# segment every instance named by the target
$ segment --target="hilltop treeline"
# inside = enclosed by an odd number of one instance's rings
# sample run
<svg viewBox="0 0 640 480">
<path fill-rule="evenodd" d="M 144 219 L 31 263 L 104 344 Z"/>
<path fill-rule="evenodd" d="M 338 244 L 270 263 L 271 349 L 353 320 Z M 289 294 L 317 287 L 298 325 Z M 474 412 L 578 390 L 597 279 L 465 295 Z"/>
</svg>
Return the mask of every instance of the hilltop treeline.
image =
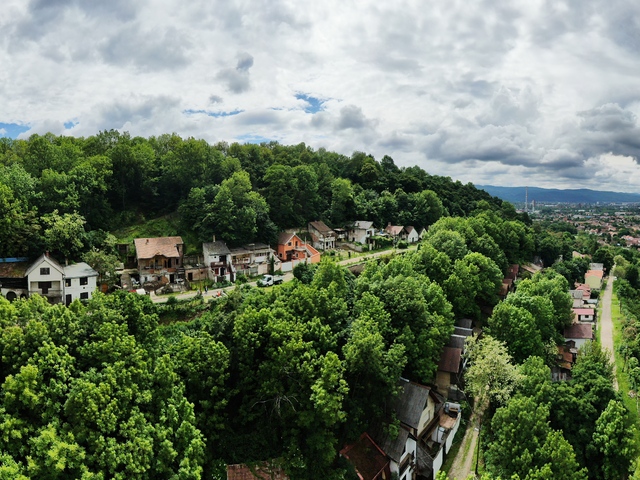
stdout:
<svg viewBox="0 0 640 480">
<path fill-rule="evenodd" d="M 378 161 L 366 153 L 356 152 L 350 157 L 320 149 L 316 151 L 304 145 L 284 146 L 274 142 L 260 145 L 219 143 L 214 145 L 192 138 L 184 139 L 175 134 L 147 138 L 135 137 L 112 130 L 86 138 L 34 134 L 27 140 L 0 139 L 0 207 L 4 214 L 0 219 L 0 257 L 36 254 L 45 249 L 58 250 L 65 256 L 75 256 L 92 246 L 99 246 L 104 237 L 103 232 L 179 210 L 185 230 L 193 232 L 201 242 L 214 234 L 234 245 L 255 241 L 271 242 L 280 229 L 305 225 L 309 221 L 320 219 L 337 228 L 357 219 L 374 221 L 377 226 L 384 226 L 389 222 L 418 228 L 430 225 L 443 215 L 464 216 L 475 210 L 481 200 L 508 219 L 517 218 L 513 207 L 469 184 L 454 182 L 450 178 L 430 175 L 418 167 L 399 168 L 388 155 Z"/>
</svg>

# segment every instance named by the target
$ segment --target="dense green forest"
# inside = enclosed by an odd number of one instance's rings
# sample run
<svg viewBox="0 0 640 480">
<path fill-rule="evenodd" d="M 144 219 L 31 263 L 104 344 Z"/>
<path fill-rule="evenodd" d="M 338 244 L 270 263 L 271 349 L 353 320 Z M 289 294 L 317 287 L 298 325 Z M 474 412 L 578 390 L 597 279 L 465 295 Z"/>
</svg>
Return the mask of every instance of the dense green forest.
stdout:
<svg viewBox="0 0 640 480">
<path fill-rule="evenodd" d="M 315 151 L 305 145 L 285 146 L 274 143 L 256 145 L 224 144 L 210 145 L 203 140 L 167 135 L 145 139 L 114 131 L 106 131 L 87 138 L 35 134 L 27 140 L 0 139 L 0 210 L 5 213 L 0 219 L 0 257 L 36 255 L 47 249 L 67 257 L 76 257 L 93 247 L 103 247 L 107 231 L 173 212 L 180 211 L 183 233 L 196 242 L 209 241 L 214 233 L 233 246 L 260 240 L 270 244 L 282 228 L 306 226 L 307 222 L 320 219 L 337 228 L 359 219 L 374 221 L 379 228 L 388 223 L 426 227 L 444 215 L 468 216 L 481 200 L 510 220 L 517 217 L 512 206 L 468 184 L 464 185 L 448 178 L 430 175 L 418 167 L 399 168 L 389 156 L 377 161 L 366 153 L 356 152 L 350 157 L 322 150 Z"/>
</svg>

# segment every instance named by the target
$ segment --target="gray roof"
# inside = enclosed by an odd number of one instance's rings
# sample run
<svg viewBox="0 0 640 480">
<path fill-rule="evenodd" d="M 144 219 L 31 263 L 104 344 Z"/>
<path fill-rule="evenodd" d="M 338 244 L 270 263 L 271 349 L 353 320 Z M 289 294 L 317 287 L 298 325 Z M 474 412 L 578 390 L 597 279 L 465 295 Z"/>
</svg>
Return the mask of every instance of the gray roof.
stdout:
<svg viewBox="0 0 640 480">
<path fill-rule="evenodd" d="M 459 373 L 460 369 L 460 362 L 462 354 L 462 349 L 458 348 L 448 347 L 444 347 L 441 356 L 438 366 L 438 370 L 440 371 L 452 373 Z"/>
<path fill-rule="evenodd" d="M 472 336 L 474 331 L 470 328 L 466 328 L 455 326 L 454 329 L 454 334 L 458 335 L 467 336 Z"/>
<path fill-rule="evenodd" d="M 418 429 L 420 418 L 427 404 L 430 388 L 425 386 L 421 385 L 402 379 L 401 383 L 403 390 L 397 399 L 396 410 L 396 415 L 401 422 L 412 428 Z"/>
<path fill-rule="evenodd" d="M 373 226 L 373 222 L 371 221 L 356 221 L 354 225 L 356 228 L 365 229 L 371 229 Z"/>
<path fill-rule="evenodd" d="M 593 329 L 591 324 L 574 324 L 564 330 L 564 335 L 565 339 L 593 339 Z"/>
<path fill-rule="evenodd" d="M 464 349 L 465 341 L 467 337 L 462 335 L 455 335 L 455 334 L 450 337 L 448 344 L 446 346 L 454 348 Z"/>
<path fill-rule="evenodd" d="M 231 253 L 225 242 L 221 241 L 217 241 L 213 242 L 203 243 L 203 249 L 206 253 L 204 254 L 215 255 L 227 255 Z"/>
<path fill-rule="evenodd" d="M 406 429 L 401 427 L 396 438 L 392 438 L 387 432 L 386 435 L 383 428 L 379 428 L 372 436 L 381 449 L 393 460 L 399 464 L 404 450 L 409 433 Z"/>
<path fill-rule="evenodd" d="M 458 327 L 464 328 L 471 329 L 472 327 L 473 320 L 468 318 L 463 318 L 455 321 L 455 326 Z"/>
<path fill-rule="evenodd" d="M 98 273 L 85 262 L 81 262 L 76 264 L 70 265 L 64 267 L 64 276 L 67 278 L 72 278 L 89 277 L 98 276 Z"/>
<path fill-rule="evenodd" d="M 584 291 L 582 290 L 569 290 L 569 292 L 573 299 L 583 299 Z"/>
</svg>

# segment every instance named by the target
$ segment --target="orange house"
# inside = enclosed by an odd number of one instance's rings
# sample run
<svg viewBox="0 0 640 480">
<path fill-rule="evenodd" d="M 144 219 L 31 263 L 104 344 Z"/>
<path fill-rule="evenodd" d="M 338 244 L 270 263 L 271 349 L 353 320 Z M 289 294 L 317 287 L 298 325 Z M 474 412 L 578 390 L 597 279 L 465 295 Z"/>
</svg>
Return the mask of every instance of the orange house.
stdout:
<svg viewBox="0 0 640 480">
<path fill-rule="evenodd" d="M 284 232 L 279 235 L 277 250 L 278 257 L 282 262 L 297 261 L 306 261 L 309 263 L 320 263 L 320 254 L 314 247 L 304 242 L 296 233 L 290 233 Z"/>
</svg>

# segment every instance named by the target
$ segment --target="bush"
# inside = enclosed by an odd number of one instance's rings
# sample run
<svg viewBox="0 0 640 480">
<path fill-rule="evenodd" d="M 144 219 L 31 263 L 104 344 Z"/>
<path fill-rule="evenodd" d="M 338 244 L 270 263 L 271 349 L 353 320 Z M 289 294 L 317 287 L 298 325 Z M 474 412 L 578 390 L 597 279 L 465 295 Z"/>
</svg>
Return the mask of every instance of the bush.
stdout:
<svg viewBox="0 0 640 480">
<path fill-rule="evenodd" d="M 248 283 L 249 280 L 247 276 L 243 274 L 238 274 L 236 277 L 236 284 L 238 284 L 240 285 Z"/>
<path fill-rule="evenodd" d="M 400 249 L 407 249 L 409 245 L 407 241 L 401 240 L 397 243 L 397 248 Z"/>
<path fill-rule="evenodd" d="M 166 304 L 169 306 L 173 306 L 177 305 L 178 301 L 176 297 L 176 296 L 171 295 L 167 300 Z"/>
</svg>

